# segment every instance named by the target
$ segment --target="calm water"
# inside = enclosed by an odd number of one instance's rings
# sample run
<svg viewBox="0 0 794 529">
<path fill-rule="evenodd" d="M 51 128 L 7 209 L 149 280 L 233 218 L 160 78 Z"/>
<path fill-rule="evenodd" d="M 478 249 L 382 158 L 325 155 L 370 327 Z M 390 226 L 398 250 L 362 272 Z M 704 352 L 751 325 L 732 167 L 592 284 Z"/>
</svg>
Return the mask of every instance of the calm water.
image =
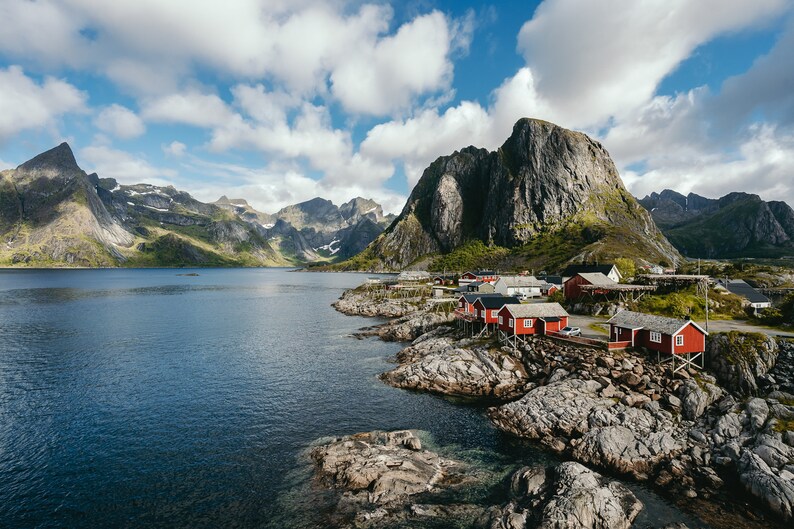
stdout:
<svg viewBox="0 0 794 529">
<path fill-rule="evenodd" d="M 0 271 L 0 527 L 106 527 L 110 526 L 207 527 L 251 527 L 312 526 L 319 515 L 304 505 L 308 471 L 301 453 L 316 438 L 377 429 L 416 428 L 429 431 L 438 446 L 490 468 L 544 460 L 546 456 L 490 427 L 482 409 L 436 397 L 393 389 L 381 384 L 375 376 L 389 367 L 387 361 L 402 345 L 350 338 L 349 334 L 374 320 L 343 316 L 328 305 L 344 291 L 365 279 L 358 274 L 304 274 L 279 269 L 203 270 L 195 277 L 177 275 L 183 270 Z M 655 524 L 660 519 L 681 519 L 698 526 L 647 491 L 637 489 L 648 506 L 640 525 Z"/>
</svg>

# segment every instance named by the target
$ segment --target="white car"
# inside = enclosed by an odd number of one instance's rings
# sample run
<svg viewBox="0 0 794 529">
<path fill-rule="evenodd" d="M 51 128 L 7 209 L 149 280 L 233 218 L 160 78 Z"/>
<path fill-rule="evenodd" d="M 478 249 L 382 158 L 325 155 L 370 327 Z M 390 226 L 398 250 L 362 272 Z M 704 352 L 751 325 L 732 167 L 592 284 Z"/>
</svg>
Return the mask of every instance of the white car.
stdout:
<svg viewBox="0 0 794 529">
<path fill-rule="evenodd" d="M 558 332 L 558 334 L 566 336 L 581 336 L 581 329 L 578 327 L 574 327 L 566 326 Z"/>
</svg>

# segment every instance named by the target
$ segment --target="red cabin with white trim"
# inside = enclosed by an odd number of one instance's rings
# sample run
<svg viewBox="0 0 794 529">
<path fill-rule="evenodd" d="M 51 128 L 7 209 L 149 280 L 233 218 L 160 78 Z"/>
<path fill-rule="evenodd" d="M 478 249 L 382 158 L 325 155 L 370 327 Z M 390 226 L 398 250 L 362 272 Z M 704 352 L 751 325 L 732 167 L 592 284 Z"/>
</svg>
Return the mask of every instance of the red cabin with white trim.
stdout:
<svg viewBox="0 0 794 529">
<path fill-rule="evenodd" d="M 610 342 L 628 342 L 630 346 L 643 347 L 651 350 L 673 355 L 684 355 L 704 352 L 707 332 L 692 320 L 685 320 L 658 316 L 623 310 L 609 320 L 610 328 Z"/>
<path fill-rule="evenodd" d="M 519 305 L 506 305 L 498 312 L 498 329 L 508 335 L 531 335 L 535 334 L 544 335 L 550 332 L 556 332 L 568 325 L 569 315 L 559 303 L 532 303 Z"/>
</svg>

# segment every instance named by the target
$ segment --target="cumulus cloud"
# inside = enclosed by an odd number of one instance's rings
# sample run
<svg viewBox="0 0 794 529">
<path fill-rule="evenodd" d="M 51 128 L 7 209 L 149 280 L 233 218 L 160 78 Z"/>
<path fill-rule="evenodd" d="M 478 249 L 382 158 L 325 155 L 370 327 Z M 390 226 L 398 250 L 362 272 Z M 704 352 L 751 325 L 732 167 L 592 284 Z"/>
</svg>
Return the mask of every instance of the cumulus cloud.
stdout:
<svg viewBox="0 0 794 529">
<path fill-rule="evenodd" d="M 94 121 L 95 125 L 101 130 L 122 139 L 129 139 L 141 136 L 146 130 L 144 123 L 134 112 L 123 106 L 117 104 L 113 104 L 102 109 Z"/>
<path fill-rule="evenodd" d="M 692 53 L 695 48 L 721 34 L 750 26 L 780 13 L 787 7 L 785 0 L 760 0 L 752 2 L 741 0 L 658 0 L 650 2 L 636 2 L 632 0 L 609 0 L 601 2 L 584 2 L 576 0 L 546 0 L 538 8 L 533 18 L 524 24 L 518 36 L 518 46 L 534 76 L 537 90 L 553 110 L 553 119 L 568 126 L 595 127 L 602 125 L 612 117 L 620 118 L 651 99 L 660 81 Z"/>
<path fill-rule="evenodd" d="M 188 147 L 183 143 L 178 141 L 174 141 L 169 144 L 162 146 L 163 152 L 168 155 L 178 158 L 184 156 Z"/>
<path fill-rule="evenodd" d="M 384 38 L 372 46 L 357 50 L 353 50 L 331 73 L 332 92 L 346 108 L 353 112 L 378 115 L 409 107 L 414 95 L 447 88 L 451 82 L 452 64 L 448 59 L 451 41 L 447 18 L 441 13 L 436 11 L 417 18 L 401 27 L 395 35 Z"/>
<path fill-rule="evenodd" d="M 5 69 L 0 69 L 0 141 L 7 139 L 24 130 L 54 126 L 56 119 L 65 114 L 85 111 L 86 94 L 65 81 L 49 77 L 39 82 L 27 76 L 20 66 L 11 66 Z"/>
<path fill-rule="evenodd" d="M 134 2 L 97 3 L 90 0 L 41 0 L 37 2 L 4 2 L 0 9 L 5 28 L 0 38 L 0 51 L 10 56 L 46 65 L 98 70 L 120 85 L 123 90 L 140 95 L 162 95 L 178 89 L 180 79 L 193 77 L 199 65 L 229 78 L 242 80 L 265 79 L 293 93 L 311 96 L 328 94 L 329 84 L 334 96 L 350 112 L 384 116 L 398 109 L 405 109 L 414 97 L 449 88 L 453 66 L 449 53 L 467 49 L 473 25 L 470 15 L 454 21 L 437 11 L 408 20 L 389 35 L 393 12 L 389 5 L 364 4 L 354 7 L 345 2 L 330 3 L 319 0 L 281 3 L 264 0 L 240 0 L 228 5 L 212 2 L 141 0 Z"/>
<path fill-rule="evenodd" d="M 222 126 L 232 120 L 233 115 L 223 100 L 218 95 L 201 93 L 194 90 L 181 93 L 176 93 L 144 100 L 142 114 L 146 120 L 170 123 L 179 123 L 202 127 Z"/>
</svg>

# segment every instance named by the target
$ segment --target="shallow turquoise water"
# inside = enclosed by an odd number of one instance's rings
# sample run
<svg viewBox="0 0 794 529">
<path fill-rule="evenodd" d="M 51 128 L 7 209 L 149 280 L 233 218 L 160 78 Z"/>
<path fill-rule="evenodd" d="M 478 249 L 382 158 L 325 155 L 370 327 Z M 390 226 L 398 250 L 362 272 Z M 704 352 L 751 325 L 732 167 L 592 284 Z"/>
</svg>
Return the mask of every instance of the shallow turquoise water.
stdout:
<svg viewBox="0 0 794 529">
<path fill-rule="evenodd" d="M 0 527 L 219 527 L 278 527 L 299 517 L 290 493 L 305 485 L 307 474 L 300 454 L 315 438 L 379 429 L 416 428 L 429 431 L 437 445 L 493 467 L 548 460 L 548 456 L 491 428 L 482 409 L 437 397 L 393 389 L 380 383 L 375 376 L 389 367 L 386 359 L 402 346 L 373 339 L 355 340 L 349 334 L 374 320 L 343 316 L 329 306 L 346 289 L 360 284 L 364 275 L 292 273 L 282 269 L 197 269 L 198 276 L 180 276 L 185 270 L 129 270 L 0 271 Z M 640 527 L 681 516 L 652 493 L 639 490 L 648 506 Z"/>
</svg>

